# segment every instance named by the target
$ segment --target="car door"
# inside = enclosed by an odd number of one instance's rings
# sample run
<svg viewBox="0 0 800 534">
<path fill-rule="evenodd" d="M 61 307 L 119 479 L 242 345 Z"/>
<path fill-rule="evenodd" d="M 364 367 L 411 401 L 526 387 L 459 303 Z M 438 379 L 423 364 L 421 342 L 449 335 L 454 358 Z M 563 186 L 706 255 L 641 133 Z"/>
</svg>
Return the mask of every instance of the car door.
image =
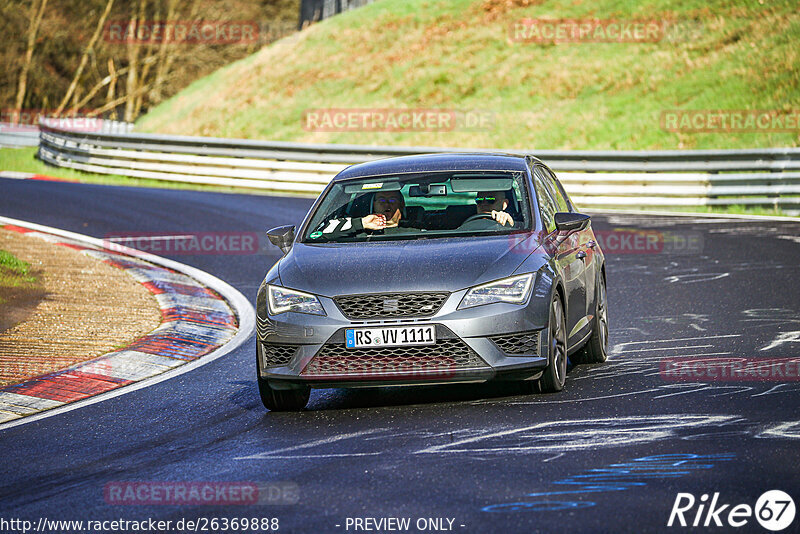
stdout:
<svg viewBox="0 0 800 534">
<path fill-rule="evenodd" d="M 583 261 L 579 256 L 579 240 L 578 231 L 565 236 L 556 232 L 554 216 L 559 210 L 554 191 L 546 185 L 546 175 L 541 166 L 536 165 L 534 169 L 534 187 L 545 232 L 548 234 L 544 241 L 550 248 L 554 258 L 561 270 L 566 293 L 565 297 L 566 317 L 568 337 L 567 343 L 569 347 L 578 340 L 573 332 L 575 325 L 585 317 L 586 311 L 584 274 L 585 268 Z"/>
<path fill-rule="evenodd" d="M 586 326 L 591 323 L 595 310 L 596 284 L 598 279 L 596 255 L 596 240 L 590 223 L 586 228 L 577 233 L 578 255 L 582 257 L 585 268 L 583 273 L 585 292 L 584 291 L 586 308 L 585 320 L 587 324 L 579 326 L 579 333 L 586 333 Z M 550 179 L 548 182 L 554 190 L 559 211 L 565 210 L 574 212 L 576 211 L 567 194 L 554 172 L 546 167 L 542 169 L 547 172 Z"/>
</svg>

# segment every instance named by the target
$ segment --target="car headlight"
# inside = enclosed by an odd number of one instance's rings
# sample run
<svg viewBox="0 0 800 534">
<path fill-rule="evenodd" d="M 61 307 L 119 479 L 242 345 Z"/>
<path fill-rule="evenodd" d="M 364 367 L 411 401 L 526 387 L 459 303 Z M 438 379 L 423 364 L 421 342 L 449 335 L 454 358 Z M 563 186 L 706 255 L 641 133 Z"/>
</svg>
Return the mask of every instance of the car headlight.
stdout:
<svg viewBox="0 0 800 534">
<path fill-rule="evenodd" d="M 277 286 L 268 285 L 268 301 L 270 314 L 275 315 L 291 311 L 295 312 L 318 315 L 326 315 L 322 306 L 317 297 L 311 294 L 306 293 Z"/>
<path fill-rule="evenodd" d="M 507 278 L 471 288 L 464 297 L 457 309 L 463 309 L 498 302 L 504 302 L 516 304 L 522 304 L 526 302 L 530 293 L 534 273 L 522 275 Z"/>
</svg>

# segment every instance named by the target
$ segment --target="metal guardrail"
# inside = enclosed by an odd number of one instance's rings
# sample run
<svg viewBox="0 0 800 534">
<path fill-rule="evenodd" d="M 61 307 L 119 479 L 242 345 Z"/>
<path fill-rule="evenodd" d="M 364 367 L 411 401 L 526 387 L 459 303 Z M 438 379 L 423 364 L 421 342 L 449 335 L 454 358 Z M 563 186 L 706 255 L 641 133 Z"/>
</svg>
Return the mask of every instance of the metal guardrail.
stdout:
<svg viewBox="0 0 800 534">
<path fill-rule="evenodd" d="M 7 147 L 25 147 L 38 146 L 40 141 L 40 129 L 39 125 L 0 122 L 0 146 Z M 120 121 L 91 118 L 77 118 L 69 117 L 61 119 L 45 119 L 46 122 L 56 128 L 62 127 L 66 130 L 71 129 L 67 126 L 74 126 L 80 121 L 86 128 L 103 133 L 130 133 L 134 124 Z"/>
<path fill-rule="evenodd" d="M 39 128 L 35 126 L 23 126 L 7 123 L 0 123 L 0 146 L 5 147 L 22 147 L 37 146 L 39 143 Z"/>
<path fill-rule="evenodd" d="M 348 165 L 387 157 L 425 153 L 465 152 L 459 148 L 300 144 L 296 143 L 130 133 L 79 132 L 57 127 L 42 121 L 38 158 L 53 165 L 91 172 L 160 180 L 240 187 L 306 194 L 318 194 L 335 174 Z M 800 148 L 673 151 L 504 151 L 513 154 L 533 153 L 556 171 L 575 203 L 581 206 L 689 206 L 742 204 L 772 206 L 785 209 L 800 207 Z M 481 149 L 470 152 L 498 152 Z"/>
</svg>

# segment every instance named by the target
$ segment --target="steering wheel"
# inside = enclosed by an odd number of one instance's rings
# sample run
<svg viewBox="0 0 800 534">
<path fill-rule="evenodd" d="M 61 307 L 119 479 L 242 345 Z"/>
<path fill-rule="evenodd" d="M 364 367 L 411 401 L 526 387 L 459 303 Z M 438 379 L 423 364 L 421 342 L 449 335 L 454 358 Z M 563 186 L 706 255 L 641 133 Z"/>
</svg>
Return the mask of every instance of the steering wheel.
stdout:
<svg viewBox="0 0 800 534">
<path fill-rule="evenodd" d="M 491 213 L 477 213 L 467 218 L 462 224 L 462 225 L 470 222 L 473 221 L 479 220 L 486 219 L 492 220 L 496 222 L 494 218 L 492 217 Z"/>
</svg>

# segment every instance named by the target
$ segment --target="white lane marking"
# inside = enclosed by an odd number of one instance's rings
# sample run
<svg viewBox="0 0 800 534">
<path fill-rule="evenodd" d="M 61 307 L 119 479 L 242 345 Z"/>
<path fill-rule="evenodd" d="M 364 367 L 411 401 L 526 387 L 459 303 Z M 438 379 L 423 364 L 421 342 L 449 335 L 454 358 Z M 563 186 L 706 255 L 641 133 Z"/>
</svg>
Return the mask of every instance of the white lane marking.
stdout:
<svg viewBox="0 0 800 534">
<path fill-rule="evenodd" d="M 661 386 L 663 388 L 668 389 L 673 388 L 677 389 L 694 387 L 696 389 L 692 389 L 685 391 L 678 391 L 680 392 L 666 394 L 653 397 L 653 399 L 658 399 L 687 394 L 694 393 L 711 389 L 715 389 L 711 385 L 703 383 L 685 383 L 683 384 L 672 384 Z"/>
<path fill-rule="evenodd" d="M 17 179 L 17 180 L 28 179 L 33 178 L 36 174 L 23 172 L 13 171 L 0 171 L 0 178 Z"/>
<path fill-rule="evenodd" d="M 341 453 L 319 454 L 308 454 L 286 455 L 270 455 L 263 459 L 312 459 L 335 458 L 360 457 L 365 456 L 376 456 L 382 454 L 382 452 L 375 452 L 371 453 Z M 246 457 L 240 458 L 233 458 L 237 460 L 250 459 Z"/>
<path fill-rule="evenodd" d="M 674 437 L 677 430 L 700 427 L 705 428 L 710 425 L 719 426 L 735 420 L 737 416 L 719 415 L 699 415 L 676 414 L 657 416 L 636 416 L 596 419 L 557 421 L 536 424 L 531 426 L 481 434 L 454 442 L 431 446 L 415 452 L 414 454 L 464 453 L 561 452 L 646 443 Z M 510 438 L 517 442 L 477 448 L 464 447 L 481 441 Z"/>
<path fill-rule="evenodd" d="M 728 352 L 715 352 L 713 353 L 705 353 L 691 354 L 687 354 L 686 357 L 694 357 L 709 356 L 730 355 L 734 353 Z M 659 361 L 664 358 L 661 358 L 657 357 L 656 359 Z"/>
<path fill-rule="evenodd" d="M 503 402 L 503 404 L 514 405 L 546 404 L 563 403 L 572 403 L 579 402 L 581 403 L 618 397 L 642 394 L 652 392 L 659 391 L 658 387 L 649 389 L 623 393 L 587 398 L 564 400 L 555 400 L 549 399 L 538 401 L 528 401 L 508 402 L 491 400 L 493 401 L 479 401 L 472 404 L 485 404 Z"/>
<path fill-rule="evenodd" d="M 753 390 L 755 388 L 748 386 L 738 386 L 732 385 L 730 386 L 715 386 L 714 389 L 733 389 L 737 391 L 730 391 L 732 392 L 721 393 L 714 395 L 710 395 L 710 397 L 717 397 L 721 396 L 732 395 L 749 391 Z"/>
<path fill-rule="evenodd" d="M 266 459 L 273 458 L 283 453 L 315 447 L 321 445 L 326 445 L 347 439 L 355 438 L 384 431 L 387 429 L 380 428 L 338 435 L 280 449 L 272 451 L 268 451 L 252 455 L 233 458 L 236 460 Z M 363 453 L 356 453 L 336 454 L 332 453 L 321 455 L 310 455 L 310 457 L 326 457 L 335 456 L 366 455 Z"/>
<path fill-rule="evenodd" d="M 758 438 L 771 438 L 775 437 L 793 439 L 800 439 L 800 421 L 795 421 L 791 422 L 785 422 L 765 430 L 754 437 Z"/>
<path fill-rule="evenodd" d="M 20 419 L 0 424 L 0 431 L 61 414 L 155 385 L 205 365 L 231 352 L 250 339 L 255 329 L 255 312 L 249 301 L 236 289 L 220 279 L 199 269 L 171 260 L 116 244 L 114 250 L 185 274 L 217 292 L 230 304 L 239 321 L 239 330 L 225 345 L 200 358 L 156 376 L 91 397 Z M 0 216 L 0 225 L 10 224 L 60 236 L 96 247 L 107 248 L 102 239 L 11 218 Z"/>
<path fill-rule="evenodd" d="M 627 354 L 644 352 L 655 351 L 677 350 L 680 349 L 682 350 L 696 348 L 709 348 L 714 346 L 707 344 L 705 345 L 692 345 L 682 346 L 666 347 L 662 347 L 643 349 L 637 349 L 629 351 L 618 351 L 614 354 Z"/>
<path fill-rule="evenodd" d="M 750 396 L 752 397 L 775 394 L 788 393 L 794 392 L 800 390 L 800 384 L 795 383 L 793 384 L 782 383 L 774 386 L 768 390 L 761 393 L 755 394 Z M 786 390 L 780 388 L 784 388 L 789 387 L 790 385 L 791 389 Z M 781 391 L 777 391 L 780 389 Z"/>
<path fill-rule="evenodd" d="M 706 336 L 670 339 L 651 340 L 624 342 L 615 346 L 625 345 L 640 344 L 665 343 L 675 342 L 682 341 L 690 341 L 710 339 L 720 338 L 741 337 L 741 334 L 730 334 L 726 335 L 722 335 Z"/>
<path fill-rule="evenodd" d="M 770 344 L 758 350 L 765 351 L 778 347 L 783 344 L 793 342 L 800 342 L 800 331 L 793 331 L 789 332 L 783 332 L 777 335 Z"/>
<path fill-rule="evenodd" d="M 730 273 L 726 272 L 724 273 L 697 273 L 669 276 L 664 278 L 664 281 L 671 283 L 694 283 L 711 281 L 716 280 L 730 276 Z"/>
</svg>

